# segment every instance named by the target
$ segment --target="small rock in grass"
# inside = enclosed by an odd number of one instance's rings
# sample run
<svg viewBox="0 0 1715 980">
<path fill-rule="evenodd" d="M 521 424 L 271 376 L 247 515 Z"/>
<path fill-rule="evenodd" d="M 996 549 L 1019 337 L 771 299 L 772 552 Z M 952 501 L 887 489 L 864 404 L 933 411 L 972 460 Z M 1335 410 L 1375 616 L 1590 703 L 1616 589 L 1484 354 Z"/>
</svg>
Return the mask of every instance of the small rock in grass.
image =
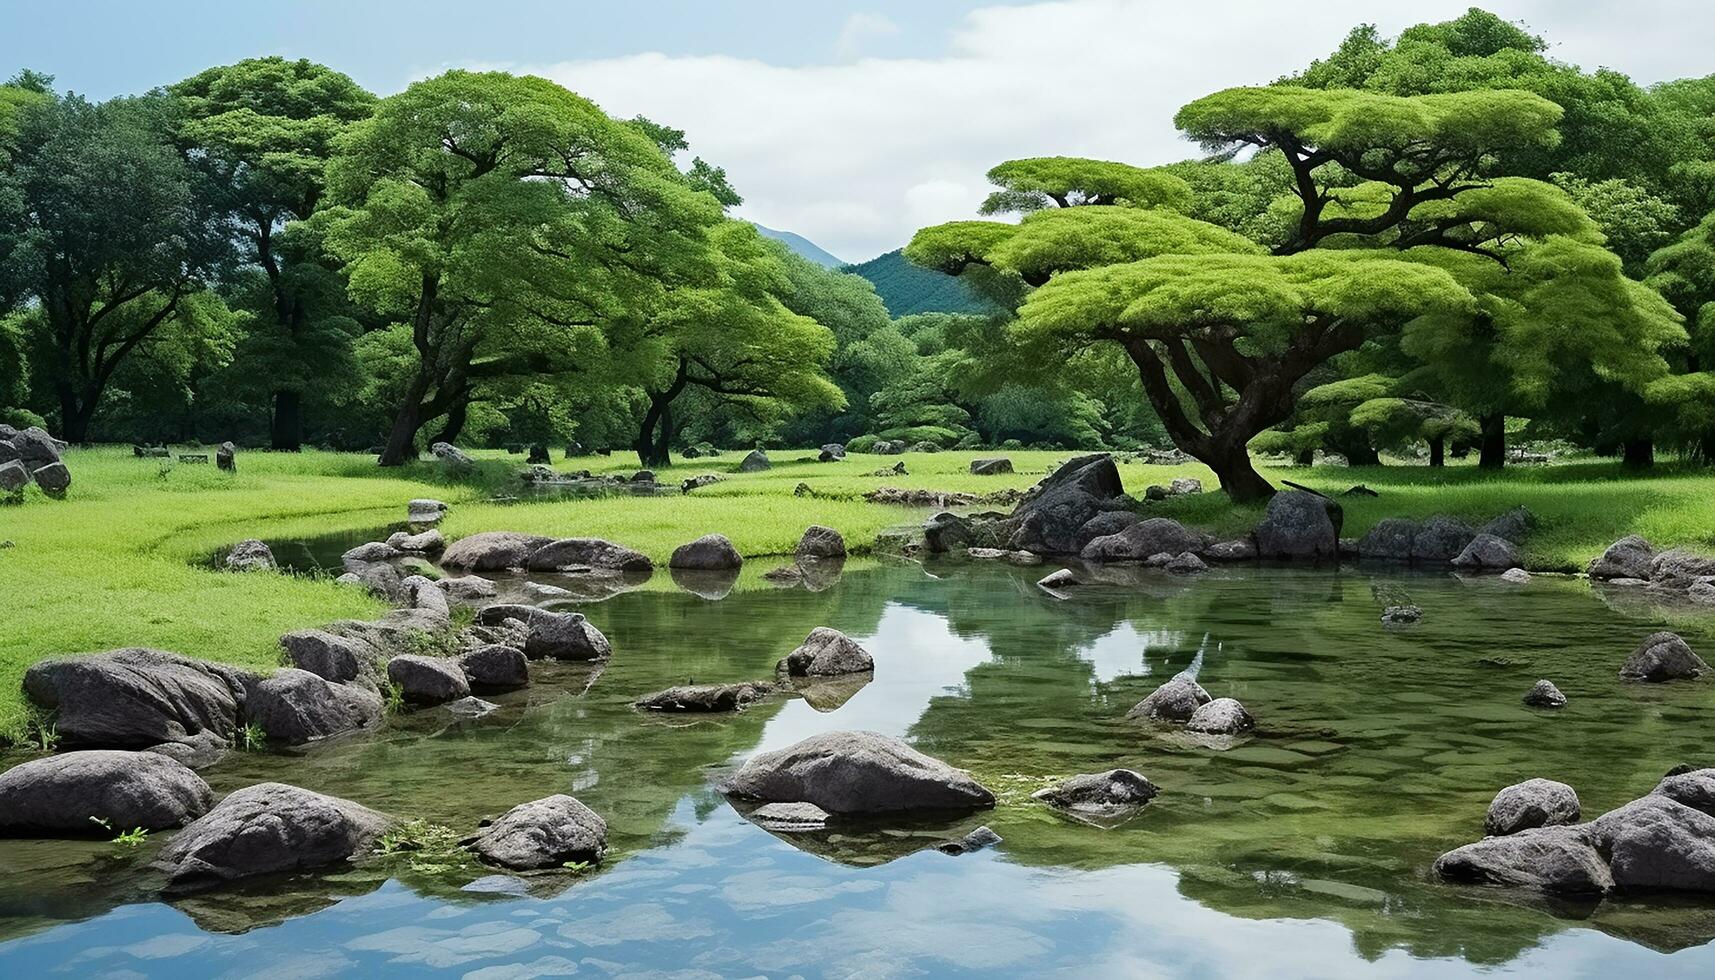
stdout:
<svg viewBox="0 0 1715 980">
<path fill-rule="evenodd" d="M 730 540 L 723 535 L 716 533 L 706 535 L 694 541 L 679 547 L 671 554 L 669 568 L 688 570 L 736 570 L 742 566 L 744 560 Z"/>
<path fill-rule="evenodd" d="M 1546 708 L 1561 708 L 1567 704 L 1567 698 L 1553 683 L 1545 679 L 1541 679 L 1523 696 L 1523 701 L 1527 706 Z"/>
<path fill-rule="evenodd" d="M 235 544 L 228 553 L 224 562 L 226 569 L 246 572 L 251 571 L 271 570 L 277 567 L 275 559 L 267 545 L 260 540 L 248 539 Z"/>
<path fill-rule="evenodd" d="M 845 557 L 847 553 L 846 543 L 840 532 L 832 528 L 820 525 L 811 525 L 803 534 L 795 550 L 795 555 L 799 557 L 824 558 L 834 558 Z"/>
</svg>

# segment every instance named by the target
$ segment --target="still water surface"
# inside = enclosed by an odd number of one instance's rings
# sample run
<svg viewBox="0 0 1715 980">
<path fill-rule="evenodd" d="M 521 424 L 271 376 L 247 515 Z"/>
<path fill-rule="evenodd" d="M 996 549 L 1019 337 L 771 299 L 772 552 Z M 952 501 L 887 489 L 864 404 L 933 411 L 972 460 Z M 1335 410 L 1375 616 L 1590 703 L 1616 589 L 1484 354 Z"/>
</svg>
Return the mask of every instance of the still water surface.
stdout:
<svg viewBox="0 0 1715 980">
<path fill-rule="evenodd" d="M 602 669 L 537 664 L 536 684 L 479 721 L 457 721 L 438 709 L 398 718 L 383 732 L 290 754 L 235 754 L 205 775 L 219 792 L 273 778 L 463 830 L 519 802 L 569 791 L 609 819 L 612 850 L 599 870 L 518 882 L 481 871 L 422 872 L 395 861 L 163 903 L 152 897 L 145 867 L 159 841 L 127 854 L 103 842 L 0 841 L 0 976 L 249 977 L 436 975 L 494 978 L 663 974 L 690 976 L 1463 976 L 1489 974 L 1708 976 L 1715 972 L 1715 902 L 1656 901 L 1579 904 L 1439 884 L 1427 872 L 1436 853 L 1480 836 L 1484 808 L 1499 787 L 1536 775 L 1571 782 L 1590 816 L 1644 794 L 1676 763 L 1715 764 L 1707 719 L 1711 685 L 1620 686 L 1616 666 L 1663 614 L 1600 596 L 1585 582 L 1540 577 L 1528 585 L 1350 569 L 1232 569 L 1189 580 L 1141 570 L 1056 600 L 1031 584 L 1045 570 L 954 564 L 865 566 L 826 590 L 736 591 L 716 602 L 677 590 L 640 590 L 581 606 L 614 642 L 615 658 Z M 1002 797 L 999 808 L 957 823 L 778 837 L 746 821 L 708 786 L 747 756 L 834 728 L 893 734 L 974 773 Z M 851 633 L 876 656 L 876 678 L 847 699 L 773 700 L 731 717 L 643 716 L 629 706 L 634 697 L 677 683 L 761 679 L 818 624 Z M 1191 667 L 1213 695 L 1239 697 L 1259 719 L 1257 736 L 1217 748 L 1124 721 L 1125 710 L 1164 680 Z M 1031 791 L 1059 777 L 1120 766 L 1145 772 L 1163 792 L 1136 820 L 1109 830 L 1067 821 L 1028 799 Z M 1006 839 L 997 848 L 952 858 L 927 847 L 985 822 Z M 1553 679 L 1572 701 L 1559 713 L 1528 710 L 1519 698 L 1539 676 Z M 1403 632 L 1380 627 L 1378 596 L 1421 604 L 1425 621 Z M 1695 647 L 1709 636 L 1679 622 Z"/>
</svg>

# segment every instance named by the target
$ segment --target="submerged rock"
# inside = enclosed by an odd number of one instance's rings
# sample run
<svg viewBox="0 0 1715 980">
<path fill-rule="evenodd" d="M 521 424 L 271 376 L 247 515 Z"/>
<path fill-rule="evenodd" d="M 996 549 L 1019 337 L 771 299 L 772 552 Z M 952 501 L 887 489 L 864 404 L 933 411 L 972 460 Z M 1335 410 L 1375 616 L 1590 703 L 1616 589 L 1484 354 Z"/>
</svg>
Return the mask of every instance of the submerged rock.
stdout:
<svg viewBox="0 0 1715 980">
<path fill-rule="evenodd" d="M 1329 560 L 1339 558 L 1339 531 L 1343 522 L 1343 513 L 1340 505 L 1331 499 L 1307 492 L 1294 490 L 1275 494 L 1269 501 L 1264 518 L 1253 533 L 1259 556 L 1264 559 Z"/>
<path fill-rule="evenodd" d="M 965 772 L 919 752 L 899 740 L 870 732 L 836 731 L 813 736 L 786 748 L 753 756 L 721 788 L 730 796 L 767 802 L 808 802 L 836 814 L 886 813 L 916 810 L 966 810 L 994 806 L 995 796 Z"/>
<path fill-rule="evenodd" d="M 524 567 L 535 551 L 550 543 L 552 539 L 543 536 L 504 531 L 488 531 L 470 535 L 453 542 L 442 555 L 441 563 L 444 567 L 477 571 L 493 571 Z"/>
<path fill-rule="evenodd" d="M 1077 585 L 1078 581 L 1076 574 L 1069 569 L 1061 568 L 1049 574 L 1038 581 L 1036 585 L 1049 590 L 1056 590 Z"/>
<path fill-rule="evenodd" d="M 942 842 L 936 845 L 936 850 L 942 853 L 957 856 L 994 846 L 1003 842 L 1003 837 L 984 824 L 960 838 Z"/>
<path fill-rule="evenodd" d="M 1211 697 L 1204 689 L 1188 676 L 1181 674 L 1169 680 L 1133 707 L 1127 714 L 1127 718 L 1179 723 L 1188 722 L 1200 707 L 1211 702 Z"/>
<path fill-rule="evenodd" d="M 1198 556 L 1190 552 L 1184 552 L 1174 557 L 1161 566 L 1166 571 L 1176 574 L 1195 574 L 1207 571 L 1209 567 Z"/>
<path fill-rule="evenodd" d="M 23 688 L 30 701 L 54 713 L 58 736 L 67 746 L 142 747 L 179 740 L 206 731 L 229 740 L 238 729 L 238 713 L 248 675 L 234 668 L 198 661 L 171 653 L 140 648 L 130 648 L 103 653 L 38 661 L 25 672 Z"/>
<path fill-rule="evenodd" d="M 744 560 L 728 538 L 718 533 L 711 533 L 679 547 L 671 555 L 669 565 L 672 569 L 713 571 L 736 570 L 742 566 Z"/>
<path fill-rule="evenodd" d="M 477 616 L 477 624 L 494 627 L 508 620 L 515 620 L 523 624 L 528 636 L 522 651 L 529 659 L 545 659 L 583 661 L 606 659 L 612 652 L 611 644 L 605 636 L 580 613 L 559 613 L 531 606 L 515 605 L 493 605 L 480 610 Z"/>
<path fill-rule="evenodd" d="M 1555 893 L 1579 895 L 1601 895 L 1613 890 L 1615 882 L 1606 862 L 1578 828 L 1544 827 L 1502 837 L 1491 837 L 1444 853 L 1434 863 L 1434 871 L 1442 878 L 1455 882 L 1533 888 Z"/>
<path fill-rule="evenodd" d="M 1114 769 L 1102 773 L 1074 775 L 1054 787 L 1045 788 L 1032 794 L 1034 798 L 1056 808 L 1080 815 L 1108 818 L 1124 815 L 1142 807 L 1159 794 L 1158 788 L 1141 774 L 1129 769 Z"/>
<path fill-rule="evenodd" d="M 788 675 L 797 677 L 846 675 L 874 671 L 874 661 L 870 654 L 861 646 L 841 632 L 827 627 L 816 627 L 799 647 L 780 662 Z"/>
<path fill-rule="evenodd" d="M 1553 683 L 1545 679 L 1541 679 L 1524 695 L 1523 701 L 1526 705 L 1543 708 L 1561 708 L 1567 704 L 1567 698 Z"/>
<path fill-rule="evenodd" d="M 485 821 L 477 834 L 464 843 L 484 862 L 516 870 L 556 869 L 572 864 L 592 864 L 600 861 L 605 853 L 607 842 L 607 826 L 604 819 L 572 796 L 558 794 L 518 805 L 492 821 Z"/>
<path fill-rule="evenodd" d="M 771 831 L 786 832 L 820 830 L 826 827 L 830 814 L 813 804 L 801 802 L 768 803 L 745 814 L 747 818 Z"/>
<path fill-rule="evenodd" d="M 277 563 L 269 547 L 258 539 L 248 539 L 239 542 L 232 547 L 224 559 L 224 565 L 228 570 L 244 572 L 272 570 L 277 568 Z"/>
<path fill-rule="evenodd" d="M 1514 567 L 1508 569 L 1500 576 L 1502 580 L 1515 584 L 1525 584 L 1532 580 L 1532 576 L 1528 571 L 1521 567 Z"/>
<path fill-rule="evenodd" d="M 1680 679 L 1695 679 L 1709 670 L 1708 664 L 1700 658 L 1678 634 L 1662 630 L 1647 637 L 1622 665 L 1619 675 L 1622 680 L 1637 682 L 1662 682 Z"/>
<path fill-rule="evenodd" d="M 345 861 L 368 849 L 388 828 L 391 818 L 353 802 L 280 783 L 261 783 L 234 792 L 174 837 L 154 864 L 166 873 L 169 892 L 201 890 L 255 875 L 320 868 Z"/>
<path fill-rule="evenodd" d="M 1237 735 L 1255 728 L 1254 719 L 1240 702 L 1232 698 L 1218 698 L 1198 707 L 1187 722 L 1186 729 L 1193 733 L 1219 735 Z"/>
<path fill-rule="evenodd" d="M 643 696 L 634 702 L 635 706 L 642 709 L 666 712 L 721 712 L 742 711 L 750 705 L 769 696 L 774 690 L 772 685 L 754 682 L 740 682 L 731 684 L 678 686 Z"/>
<path fill-rule="evenodd" d="M 27 832 L 68 833 L 73 836 L 109 835 L 140 827 L 148 831 L 181 826 L 207 812 L 215 800 L 209 785 L 189 767 L 161 753 L 108 750 L 91 750 L 65 753 L 26 761 L 0 774 L 0 835 Z"/>
<path fill-rule="evenodd" d="M 1414 624 L 1422 620 L 1423 610 L 1415 604 L 1401 604 L 1386 606 L 1381 615 L 1381 622 L 1385 625 L 1405 625 Z"/>
<path fill-rule="evenodd" d="M 1243 538 L 1212 544 L 1205 549 L 1204 555 L 1208 560 L 1227 562 L 1249 561 L 1257 558 L 1258 554 L 1255 543 L 1249 538 Z"/>
<path fill-rule="evenodd" d="M 1489 836 L 1504 836 L 1539 827 L 1575 824 L 1580 817 L 1580 804 L 1575 791 L 1567 784 L 1546 779 L 1536 778 L 1502 789 L 1490 804 L 1485 818 L 1484 831 Z"/>
</svg>

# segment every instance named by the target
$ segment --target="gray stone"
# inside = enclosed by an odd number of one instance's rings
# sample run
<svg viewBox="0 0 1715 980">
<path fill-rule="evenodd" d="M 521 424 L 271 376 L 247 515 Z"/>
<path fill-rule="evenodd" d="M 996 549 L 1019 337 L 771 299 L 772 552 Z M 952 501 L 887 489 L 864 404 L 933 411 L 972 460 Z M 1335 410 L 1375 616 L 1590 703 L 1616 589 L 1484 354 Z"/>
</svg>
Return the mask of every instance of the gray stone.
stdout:
<svg viewBox="0 0 1715 980">
<path fill-rule="evenodd" d="M 421 575 L 410 575 L 400 581 L 399 596 L 405 606 L 405 610 L 417 612 L 431 632 L 450 628 L 450 606 L 445 592 L 436 586 L 433 580 Z"/>
<path fill-rule="evenodd" d="M 1529 582 L 1532 578 L 1531 573 L 1520 567 L 1508 568 L 1500 577 L 1503 580 L 1513 584 L 1524 584 Z"/>
<path fill-rule="evenodd" d="M 1037 585 L 1045 589 L 1055 590 L 1077 585 L 1077 575 L 1069 569 L 1061 568 L 1038 580 Z"/>
<path fill-rule="evenodd" d="M 1174 574 L 1195 574 L 1208 571 L 1208 565 L 1201 560 L 1197 555 L 1190 552 L 1185 552 L 1176 556 L 1162 566 L 1167 571 Z"/>
<path fill-rule="evenodd" d="M 217 448 L 216 457 L 217 466 L 221 471 L 230 472 L 236 472 L 236 455 L 237 449 L 234 443 L 226 441 Z"/>
<path fill-rule="evenodd" d="M 527 658 L 521 649 L 501 644 L 487 644 L 468 651 L 457 658 L 458 667 L 462 670 L 470 690 L 479 693 L 498 693 L 524 688 L 530 683 Z"/>
<path fill-rule="evenodd" d="M 469 696 L 471 689 L 464 672 L 458 663 L 446 658 L 406 654 L 393 657 L 388 664 L 388 678 L 399 691 L 402 699 L 409 704 L 425 706 L 442 704 Z"/>
<path fill-rule="evenodd" d="M 269 739 L 292 744 L 300 744 L 376 726 L 383 716 L 383 700 L 374 690 L 355 684 L 334 684 L 308 671 L 292 668 L 281 668 L 272 675 L 249 684 L 242 714 L 247 722 L 258 726 Z"/>
<path fill-rule="evenodd" d="M 527 567 L 532 571 L 562 571 L 570 569 L 593 569 L 643 575 L 653 572 L 653 562 L 643 553 L 597 538 L 566 538 L 548 542 L 528 556 Z"/>
<path fill-rule="evenodd" d="M 1099 454 L 1075 458 L 1062 465 L 1028 493 L 1005 521 L 1005 546 L 1013 550 L 1024 550 L 1043 555 L 1077 555 L 1090 541 L 1081 535 L 1081 528 L 1099 512 L 1125 508 L 1131 499 L 1124 496 L 1122 481 L 1111 456 Z"/>
<path fill-rule="evenodd" d="M 386 545 L 401 553 L 426 554 L 438 554 L 446 548 L 446 542 L 439 529 L 431 528 L 420 533 L 412 534 L 404 531 L 396 532 L 387 538 Z"/>
<path fill-rule="evenodd" d="M 13 460 L 0 463 L 0 493 L 13 494 L 19 493 L 31 483 L 30 473 L 21 462 Z"/>
<path fill-rule="evenodd" d="M 1045 788 L 1032 794 L 1034 798 L 1056 808 L 1096 816 L 1115 816 L 1140 808 L 1159 794 L 1158 788 L 1141 774 L 1129 769 L 1115 769 L 1100 773 L 1075 775 L 1052 787 Z"/>
<path fill-rule="evenodd" d="M 1535 778 L 1502 789 L 1491 802 L 1485 818 L 1484 831 L 1488 836 L 1504 836 L 1539 827 L 1576 824 L 1580 816 L 1580 804 L 1575 791 L 1568 784 L 1540 778 Z"/>
<path fill-rule="evenodd" d="M 800 802 L 768 803 L 745 814 L 748 819 L 771 831 L 786 832 L 820 830 L 826 827 L 830 814 L 813 804 Z"/>
<path fill-rule="evenodd" d="M 443 554 L 440 562 L 444 567 L 474 571 L 496 571 L 511 568 L 523 568 L 535 551 L 550 543 L 552 539 L 544 536 L 502 531 L 487 531 L 467 536 L 452 543 Z"/>
<path fill-rule="evenodd" d="M 56 713 L 57 734 L 67 746 L 142 747 L 179 740 L 206 730 L 229 740 L 238 729 L 238 712 L 245 695 L 244 672 L 156 650 L 130 648 L 103 653 L 38 661 L 25 672 L 23 687 L 28 698 L 40 707 Z"/>
<path fill-rule="evenodd" d="M 1588 569 L 1589 576 L 1594 579 L 1611 579 L 1626 578 L 1649 579 L 1656 554 L 1652 545 L 1641 536 L 1631 535 L 1617 541 L 1606 549 L 1602 555 L 1592 561 Z"/>
<path fill-rule="evenodd" d="M 898 740 L 870 732 L 836 731 L 813 736 L 786 748 L 753 756 L 721 788 L 731 796 L 768 802 L 808 802 L 834 814 L 885 813 L 918 810 L 966 810 L 994 806 L 995 796 L 965 772 L 924 754 Z"/>
<path fill-rule="evenodd" d="M 819 460 L 823 462 L 830 462 L 843 460 L 846 456 L 846 449 L 843 444 L 831 443 L 821 446 L 819 452 Z"/>
<path fill-rule="evenodd" d="M 604 819 L 572 796 L 558 794 L 518 805 L 493 821 L 485 821 L 478 833 L 465 843 L 484 862 L 516 870 L 558 869 L 570 864 L 592 864 L 600 861 L 606 850 L 608 828 Z"/>
<path fill-rule="evenodd" d="M 1170 483 L 1168 488 L 1170 495 L 1177 496 L 1204 492 L 1201 480 L 1196 478 L 1182 478 L 1174 478 Z"/>
<path fill-rule="evenodd" d="M 1078 529 L 1078 537 L 1087 542 L 1111 535 L 1118 534 L 1139 523 L 1142 519 L 1138 514 L 1129 510 L 1110 510 L 1099 512 L 1088 520 Z"/>
<path fill-rule="evenodd" d="M 1174 555 L 1199 552 L 1209 543 L 1204 535 L 1186 528 L 1178 522 L 1168 518 L 1157 517 L 1140 521 L 1115 534 L 1093 539 L 1082 550 L 1080 557 L 1089 562 L 1107 562 L 1140 561 L 1159 553 Z"/>
<path fill-rule="evenodd" d="M 1231 562 L 1249 561 L 1257 559 L 1257 550 L 1253 541 L 1247 537 L 1213 544 L 1204 549 L 1204 557 L 1212 561 Z"/>
<path fill-rule="evenodd" d="M 272 570 L 277 568 L 277 563 L 269 548 L 264 542 L 254 539 L 248 539 L 239 542 L 232 547 L 224 559 L 224 566 L 229 570 L 245 572 L 254 571 Z"/>
<path fill-rule="evenodd" d="M 444 592 L 449 602 L 471 605 L 481 605 L 484 600 L 491 599 L 498 595 L 498 587 L 493 581 L 474 575 L 442 578 L 436 581 L 436 586 Z"/>
<path fill-rule="evenodd" d="M 742 566 L 744 560 L 735 547 L 723 534 L 711 533 L 679 547 L 672 553 L 669 563 L 670 568 L 688 570 L 736 570 Z"/>
<path fill-rule="evenodd" d="M 0 774 L 0 835 L 27 832 L 67 833 L 79 837 L 97 834 L 109 836 L 136 828 L 151 830 L 182 826 L 205 813 L 214 803 L 214 794 L 206 782 L 188 767 L 168 756 L 151 752 L 92 750 L 66 753 L 26 761 Z"/>
<path fill-rule="evenodd" d="M 473 459 L 465 453 L 449 443 L 439 442 L 433 444 L 430 448 L 431 454 L 445 465 L 448 469 L 456 471 L 467 471 L 473 468 L 475 464 Z"/>
<path fill-rule="evenodd" d="M 1672 774 L 1663 778 L 1652 792 L 1715 817 L 1715 769 L 1703 768 Z"/>
<path fill-rule="evenodd" d="M 643 696 L 634 702 L 636 707 L 647 710 L 675 713 L 741 711 L 771 694 L 774 689 L 772 685 L 753 682 L 740 682 L 728 684 L 696 685 L 678 686 Z"/>
<path fill-rule="evenodd" d="M 429 498 L 417 498 L 409 501 L 407 507 L 407 522 L 414 527 L 431 527 L 438 524 L 443 520 L 449 509 L 448 505 L 441 501 Z"/>
<path fill-rule="evenodd" d="M 994 846 L 1003 842 L 1003 837 L 984 824 L 960 838 L 942 842 L 936 845 L 936 850 L 942 853 L 957 856 Z"/>
<path fill-rule="evenodd" d="M 1264 559 L 1323 560 L 1337 559 L 1339 552 L 1339 533 L 1344 516 L 1339 504 L 1327 498 L 1303 491 L 1286 491 L 1274 495 L 1268 503 L 1264 519 L 1258 525 L 1254 534 L 1259 556 Z"/>
<path fill-rule="evenodd" d="M 811 525 L 803 534 L 794 552 L 797 557 L 831 558 L 846 557 L 847 551 L 844 539 L 840 532 L 832 528 L 820 525 Z"/>
<path fill-rule="evenodd" d="M 1515 544 L 1521 543 L 1526 535 L 1536 524 L 1535 516 L 1525 507 L 1521 505 L 1491 520 L 1478 529 L 1478 534 L 1490 534 Z"/>
<path fill-rule="evenodd" d="M 391 603 L 399 601 L 403 576 L 398 566 L 388 561 L 343 560 L 344 573 L 336 579 L 339 583 L 360 587 L 376 597 Z"/>
<path fill-rule="evenodd" d="M 1235 735 L 1255 729 L 1255 722 L 1248 710 L 1236 699 L 1224 697 L 1212 700 L 1198 707 L 1187 722 L 1186 729 L 1195 733 L 1217 735 Z"/>
<path fill-rule="evenodd" d="M 603 660 L 611 655 L 612 649 L 608 639 L 580 613 L 559 613 L 530 606 L 510 605 L 493 605 L 482 609 L 476 617 L 479 624 L 491 626 L 512 618 L 523 623 L 527 631 L 527 638 L 523 651 L 528 658 L 579 661 Z"/>
<path fill-rule="evenodd" d="M 389 544 L 382 542 L 369 542 L 347 550 L 341 557 L 342 563 L 361 562 L 386 562 L 400 557 L 400 552 Z"/>
<path fill-rule="evenodd" d="M 1377 522 L 1358 542 L 1358 553 L 1361 558 L 1368 559 L 1406 562 L 1412 557 L 1412 543 L 1419 529 L 1417 522 L 1401 518 L 1386 518 Z"/>
<path fill-rule="evenodd" d="M 1567 704 L 1567 698 L 1553 683 L 1545 679 L 1541 679 L 1523 696 L 1523 702 L 1528 706 L 1544 708 L 1561 708 Z"/>
<path fill-rule="evenodd" d="M 1127 718 L 1166 722 L 1183 723 L 1189 721 L 1199 708 L 1211 702 L 1211 696 L 1190 677 L 1180 674 L 1169 680 L 1133 707 L 1127 714 Z"/>
<path fill-rule="evenodd" d="M 473 696 L 467 696 L 445 704 L 446 710 L 452 714 L 473 719 L 483 717 L 499 709 L 498 705 Z"/>
<path fill-rule="evenodd" d="M 1600 816 L 1585 828 L 1591 842 L 1606 858 L 1616 887 L 1626 890 L 1671 890 L 1704 893 L 1715 892 L 1715 817 L 1663 795 L 1651 794 Z"/>
<path fill-rule="evenodd" d="M 994 475 L 1009 474 L 1014 472 L 1013 465 L 1009 458 L 1001 457 L 993 458 L 977 458 L 972 460 L 969 465 L 969 472 L 974 475 Z"/>
<path fill-rule="evenodd" d="M 803 643 L 781 662 L 789 676 L 833 676 L 874 671 L 874 662 L 870 654 L 854 641 L 839 631 L 826 627 L 816 627 Z"/>
<path fill-rule="evenodd" d="M 39 427 L 32 426 L 20 432 L 9 440 L 21 460 L 32 473 L 51 465 L 61 463 L 61 455 L 64 445 Z"/>
<path fill-rule="evenodd" d="M 365 851 L 389 828 L 390 818 L 353 802 L 278 783 L 262 783 L 233 792 L 207 813 L 189 825 L 171 840 L 154 864 L 166 873 L 168 891 L 181 893 L 215 887 L 224 883 L 257 875 L 315 869 L 344 862 Z"/>
<path fill-rule="evenodd" d="M 1413 561 L 1426 564 L 1439 564 L 1454 561 L 1472 542 L 1476 534 L 1466 523 L 1454 518 L 1439 515 L 1426 518 L 1420 525 L 1413 539 L 1411 557 Z M 1516 560 L 1509 564 L 1518 564 Z"/>
<path fill-rule="evenodd" d="M 1454 566 L 1462 569 L 1488 571 L 1502 571 L 1518 567 L 1523 561 L 1522 555 L 1512 543 L 1495 535 L 1480 533 L 1451 561 Z"/>
<path fill-rule="evenodd" d="M 1384 625 L 1397 626 L 1414 624 L 1422 620 L 1423 610 L 1415 604 L 1400 604 L 1385 607 L 1381 615 L 1381 621 Z"/>
<path fill-rule="evenodd" d="M 160 754 L 173 759 L 194 770 L 207 768 L 223 760 L 232 746 L 228 741 L 213 733 L 205 731 L 174 742 L 167 742 L 147 747 L 141 751 Z"/>
<path fill-rule="evenodd" d="M 764 471 L 770 468 L 770 460 L 764 451 L 757 449 L 746 455 L 738 466 L 738 472 L 747 473 Z"/>
<path fill-rule="evenodd" d="M 1715 576 L 1715 559 L 1675 549 L 1658 554 L 1652 561 L 1649 575 L 1652 585 L 1662 588 L 1685 589 L 1698 582 Z"/>
<path fill-rule="evenodd" d="M 1619 673 L 1621 680 L 1639 682 L 1662 682 L 1680 679 L 1694 679 L 1709 670 L 1708 664 L 1700 658 L 1679 635 L 1662 630 L 1647 637 L 1622 665 Z"/>
<path fill-rule="evenodd" d="M 282 636 L 279 642 L 286 660 L 294 667 L 307 671 L 334 683 L 357 683 L 378 687 L 382 673 L 382 656 L 372 645 L 364 641 L 318 629 L 293 631 Z"/>
<path fill-rule="evenodd" d="M 1453 882 L 1531 888 L 1559 894 L 1598 895 L 1614 890 L 1615 880 L 1603 858 L 1578 829 L 1547 826 L 1503 837 L 1490 837 L 1443 854 L 1434 863 L 1434 871 L 1442 878 Z"/>
</svg>

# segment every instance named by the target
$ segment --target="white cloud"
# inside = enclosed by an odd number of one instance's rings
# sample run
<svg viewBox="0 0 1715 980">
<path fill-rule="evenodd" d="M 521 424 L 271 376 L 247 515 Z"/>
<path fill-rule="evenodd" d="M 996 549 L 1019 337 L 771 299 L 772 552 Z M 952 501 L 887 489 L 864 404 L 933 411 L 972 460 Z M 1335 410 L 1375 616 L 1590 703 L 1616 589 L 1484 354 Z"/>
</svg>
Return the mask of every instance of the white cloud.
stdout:
<svg viewBox="0 0 1715 980">
<path fill-rule="evenodd" d="M 875 43 L 898 35 L 901 31 L 900 27 L 892 21 L 882 16 L 863 12 L 855 12 L 847 17 L 835 42 L 835 51 L 841 60 L 852 60 L 868 52 Z"/>
<path fill-rule="evenodd" d="M 1155 0 L 1062 0 L 1031 5 L 981 8 L 968 15 L 937 58 L 865 58 L 847 63 L 787 67 L 734 57 L 649 55 L 509 67 L 551 77 L 624 117 L 640 113 L 687 130 L 695 152 L 726 168 L 747 202 L 740 213 L 771 227 L 798 232 L 845 259 L 862 260 L 900 245 L 921 225 L 971 215 L 987 190 L 982 174 L 1000 160 L 1027 155 L 1077 154 L 1156 164 L 1193 155 L 1195 148 L 1179 139 L 1170 120 L 1179 105 L 1226 86 L 1268 82 L 1333 49 L 1351 26 L 1373 20 L 1388 34 L 1416 22 L 1458 16 L 1471 0 L 1429 0 L 1406 9 L 1360 0 L 1328 0 L 1312 5 L 1256 0 L 1214 0 L 1188 5 Z M 1485 5 L 1556 40 L 1555 57 L 1625 70 L 1644 82 L 1709 70 L 1707 52 L 1715 47 L 1715 20 L 1682 0 L 1617 5 L 1543 0 L 1503 0 Z M 837 42 L 840 49 L 885 35 L 880 18 L 854 13 Z"/>
</svg>

